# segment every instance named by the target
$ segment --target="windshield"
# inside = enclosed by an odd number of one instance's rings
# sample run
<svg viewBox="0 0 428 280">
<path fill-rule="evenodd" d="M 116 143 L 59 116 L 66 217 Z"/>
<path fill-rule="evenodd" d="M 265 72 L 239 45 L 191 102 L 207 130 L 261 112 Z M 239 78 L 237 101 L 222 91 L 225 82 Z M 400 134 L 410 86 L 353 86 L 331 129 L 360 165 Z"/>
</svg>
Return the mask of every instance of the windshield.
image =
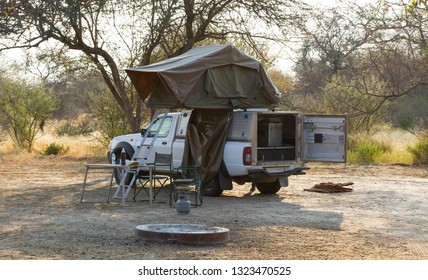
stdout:
<svg viewBox="0 0 428 280">
<path fill-rule="evenodd" d="M 158 136 L 156 137 L 167 137 L 171 129 L 172 121 L 173 118 L 171 117 L 166 117 L 164 118 L 160 118 L 156 119 L 152 126 L 151 126 L 149 131 L 147 135 L 147 137 L 153 137 L 155 136 L 157 131 L 159 130 Z M 159 128 L 160 124 L 162 126 Z M 162 124 L 162 120 L 164 120 L 163 122 Z"/>
</svg>

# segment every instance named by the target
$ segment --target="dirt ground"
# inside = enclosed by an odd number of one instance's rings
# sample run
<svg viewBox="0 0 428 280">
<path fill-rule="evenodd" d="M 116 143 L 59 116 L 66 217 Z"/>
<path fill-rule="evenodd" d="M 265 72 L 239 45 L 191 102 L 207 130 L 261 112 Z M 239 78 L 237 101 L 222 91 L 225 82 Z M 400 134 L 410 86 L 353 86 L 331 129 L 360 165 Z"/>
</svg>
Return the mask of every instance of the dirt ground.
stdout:
<svg viewBox="0 0 428 280">
<path fill-rule="evenodd" d="M 151 207 L 147 201 L 139 202 L 127 201 L 125 209 L 121 207 L 121 201 L 79 203 L 84 173 L 84 163 L 95 163 L 94 159 L 58 157 L 34 157 L 14 160 L 3 155 L 0 159 L 0 259 L 100 259 L 217 259 L 221 260 L 244 259 L 293 259 L 297 260 L 356 259 L 428 259 L 428 169 L 424 167 L 384 166 L 314 166 L 307 175 L 290 177 L 290 187 L 282 189 L 277 195 L 262 195 L 257 192 L 249 193 L 249 185 L 237 186 L 231 191 L 225 191 L 221 197 L 205 197 L 202 207 L 192 208 L 188 215 L 180 215 L 168 205 L 166 197 L 158 197 Z M 230 230 L 230 241 L 224 246 L 191 246 L 137 241 L 134 232 L 136 225 L 154 224 L 189 223 L 225 227 Z M 90 173 L 89 179 L 101 183 L 89 187 L 84 200 L 103 200 L 107 198 L 108 174 Z M 352 192 L 330 194 L 303 191 L 320 182 L 349 182 L 354 183 Z"/>
</svg>

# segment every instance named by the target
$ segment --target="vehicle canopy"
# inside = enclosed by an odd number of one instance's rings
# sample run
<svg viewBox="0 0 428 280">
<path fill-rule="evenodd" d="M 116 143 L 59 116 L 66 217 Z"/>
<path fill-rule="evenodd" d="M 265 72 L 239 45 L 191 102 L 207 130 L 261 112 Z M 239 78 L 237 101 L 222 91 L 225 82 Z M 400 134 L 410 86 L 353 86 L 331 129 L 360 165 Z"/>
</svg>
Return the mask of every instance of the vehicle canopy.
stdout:
<svg viewBox="0 0 428 280">
<path fill-rule="evenodd" d="M 234 108 L 273 108 L 279 101 L 281 95 L 259 61 L 245 54 L 232 45 L 216 45 L 195 47 L 179 56 L 141 67 L 126 69 L 127 73 L 140 96 L 149 107 L 162 108 L 192 108 L 193 111 L 187 128 L 185 150 L 183 160 L 184 165 L 199 165 L 203 184 L 216 176 L 221 168 L 226 137 Z"/>
<path fill-rule="evenodd" d="M 148 107 L 176 108 L 270 108 L 279 102 L 280 94 L 259 61 L 247 55 L 232 45 L 216 45 L 195 47 L 182 55 L 149 65 L 140 67 L 127 69 L 127 73 L 142 99 L 146 101 Z"/>
</svg>

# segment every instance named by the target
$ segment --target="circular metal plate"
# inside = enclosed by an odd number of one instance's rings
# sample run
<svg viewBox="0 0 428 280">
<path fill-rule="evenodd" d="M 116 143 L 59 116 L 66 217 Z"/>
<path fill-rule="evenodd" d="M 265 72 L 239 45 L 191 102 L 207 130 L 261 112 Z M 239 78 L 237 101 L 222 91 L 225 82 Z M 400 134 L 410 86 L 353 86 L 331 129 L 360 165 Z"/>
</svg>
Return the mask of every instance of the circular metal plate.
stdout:
<svg viewBox="0 0 428 280">
<path fill-rule="evenodd" d="M 229 229 L 218 227 L 207 227 L 206 225 L 192 224 L 148 224 L 146 225 L 140 225 L 136 227 L 135 232 L 136 237 L 141 240 L 162 242 L 171 243 L 177 243 L 191 245 L 223 245 L 227 243 L 229 239 Z"/>
</svg>

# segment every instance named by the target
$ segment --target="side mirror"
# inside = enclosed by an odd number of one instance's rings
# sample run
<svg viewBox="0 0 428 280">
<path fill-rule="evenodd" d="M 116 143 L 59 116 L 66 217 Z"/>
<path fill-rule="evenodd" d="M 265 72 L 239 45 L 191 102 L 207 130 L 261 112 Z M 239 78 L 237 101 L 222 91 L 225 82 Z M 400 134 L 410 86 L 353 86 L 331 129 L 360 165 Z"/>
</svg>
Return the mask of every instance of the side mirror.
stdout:
<svg viewBox="0 0 428 280">
<path fill-rule="evenodd" d="M 141 135 L 144 136 L 147 131 L 147 129 L 146 128 L 142 128 L 141 131 Z"/>
</svg>

